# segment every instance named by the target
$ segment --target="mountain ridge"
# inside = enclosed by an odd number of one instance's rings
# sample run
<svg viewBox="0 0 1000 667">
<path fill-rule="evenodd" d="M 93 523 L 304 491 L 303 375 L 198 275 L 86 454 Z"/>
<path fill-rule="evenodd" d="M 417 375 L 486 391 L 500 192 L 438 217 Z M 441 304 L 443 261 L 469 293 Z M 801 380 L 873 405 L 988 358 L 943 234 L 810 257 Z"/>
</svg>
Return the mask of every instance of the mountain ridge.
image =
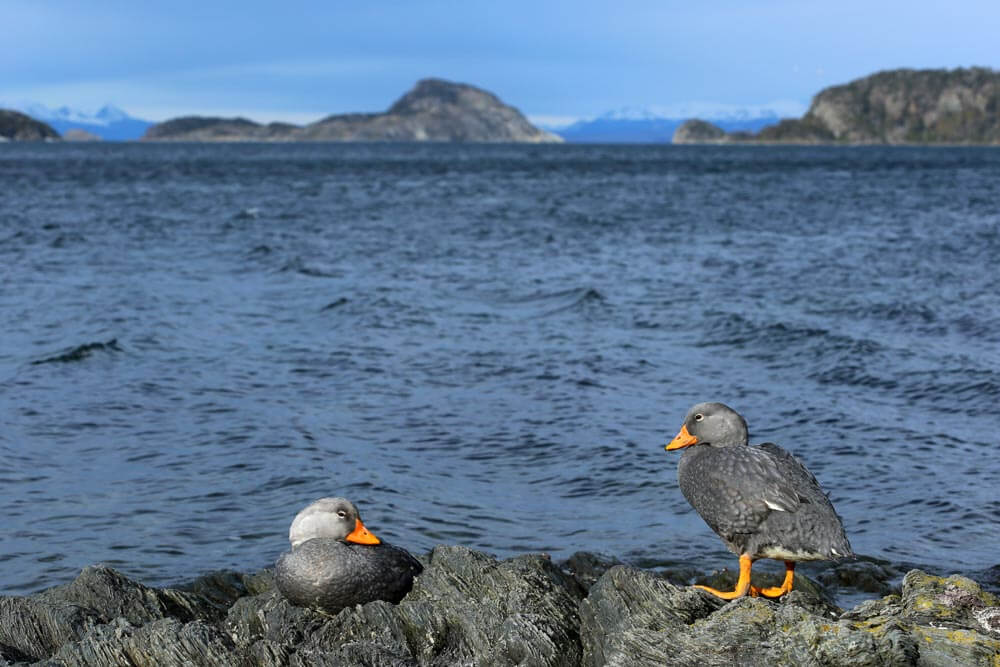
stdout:
<svg viewBox="0 0 1000 667">
<path fill-rule="evenodd" d="M 138 139 L 153 122 L 133 117 L 126 112 L 111 104 L 106 104 L 95 112 L 87 112 L 64 105 L 54 109 L 36 102 L 24 102 L 19 104 L 1 105 L 27 115 L 50 126 L 64 138 L 79 136 L 79 130 L 104 140 L 121 141 Z"/>
</svg>

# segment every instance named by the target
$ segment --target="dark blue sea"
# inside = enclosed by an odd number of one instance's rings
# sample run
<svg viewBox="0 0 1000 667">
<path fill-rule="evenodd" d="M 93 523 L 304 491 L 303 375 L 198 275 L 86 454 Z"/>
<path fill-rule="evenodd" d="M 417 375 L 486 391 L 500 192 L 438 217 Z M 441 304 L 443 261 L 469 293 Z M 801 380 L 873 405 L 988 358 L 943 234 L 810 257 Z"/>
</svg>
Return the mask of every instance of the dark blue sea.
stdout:
<svg viewBox="0 0 1000 667">
<path fill-rule="evenodd" d="M 829 492 L 861 559 L 886 566 L 978 575 L 1000 563 L 1000 150 L 987 148 L 383 145 L 32 145 L 0 144 L 0 594 L 23 594 L 71 580 L 85 565 L 104 562 L 149 585 L 178 584 L 215 569 L 257 570 L 286 550 L 288 524 L 299 509 L 319 496 L 342 495 L 356 501 L 369 528 L 384 539 L 422 553 L 441 543 L 462 544 L 502 556 L 545 551 L 558 560 L 585 549 L 647 567 L 733 568 L 737 560 L 685 502 L 676 483 L 677 454 L 663 451 L 695 401 L 723 400 L 747 417 L 753 442 L 773 440 L 801 457 Z"/>
</svg>

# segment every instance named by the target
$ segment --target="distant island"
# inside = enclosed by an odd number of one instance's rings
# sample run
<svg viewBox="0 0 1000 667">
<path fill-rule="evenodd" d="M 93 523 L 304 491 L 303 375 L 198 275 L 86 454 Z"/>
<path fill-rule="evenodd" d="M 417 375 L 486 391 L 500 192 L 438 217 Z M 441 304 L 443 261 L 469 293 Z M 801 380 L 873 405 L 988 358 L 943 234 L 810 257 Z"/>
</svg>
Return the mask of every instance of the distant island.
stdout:
<svg viewBox="0 0 1000 667">
<path fill-rule="evenodd" d="M 384 113 L 357 113 L 334 115 L 304 126 L 281 123 L 260 124 L 243 118 L 184 117 L 170 120 L 148 127 L 142 141 L 345 141 L 368 142 L 519 142 L 538 143 L 561 142 L 562 138 L 534 126 L 515 108 L 505 104 L 493 94 L 470 85 L 431 78 L 421 80 Z"/>
<path fill-rule="evenodd" d="M 708 122 L 696 119 L 688 120 L 674 132 L 673 144 L 767 143 L 796 144 L 943 144 L 1000 145 L 1000 72 L 987 68 L 976 67 L 950 70 L 923 70 L 901 69 L 879 72 L 843 85 L 826 88 L 815 96 L 809 109 L 801 119 L 784 119 L 757 132 L 727 132 Z"/>
<path fill-rule="evenodd" d="M 36 120 L 27 115 L 16 111 L 0 109 L 0 141 L 32 141 L 57 140 L 61 137 L 53 128 L 45 123 Z"/>
<path fill-rule="evenodd" d="M 384 112 L 332 115 L 304 126 L 282 123 L 261 124 L 246 119 L 188 116 L 150 125 L 108 105 L 86 123 L 67 108 L 56 110 L 50 124 L 16 111 L 0 109 L 0 141 L 92 140 L 118 137 L 146 126 L 142 141 L 214 142 L 289 142 L 312 141 L 390 142 L 617 142 L 657 143 L 669 140 L 678 144 L 783 144 L 1000 145 L 1000 72 L 986 67 L 969 68 L 925 70 L 901 69 L 883 71 L 820 91 L 802 118 L 760 118 L 703 119 L 617 118 L 608 115 L 561 130 L 563 137 L 532 125 L 519 110 L 502 102 L 496 95 L 471 85 L 431 78 L 423 79 Z"/>
</svg>

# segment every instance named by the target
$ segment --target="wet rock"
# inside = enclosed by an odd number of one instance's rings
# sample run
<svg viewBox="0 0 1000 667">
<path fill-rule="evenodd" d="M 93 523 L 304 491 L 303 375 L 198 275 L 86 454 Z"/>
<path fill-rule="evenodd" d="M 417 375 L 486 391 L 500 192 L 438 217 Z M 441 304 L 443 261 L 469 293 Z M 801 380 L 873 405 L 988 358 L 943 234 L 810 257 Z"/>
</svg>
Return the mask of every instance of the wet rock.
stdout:
<svg viewBox="0 0 1000 667">
<path fill-rule="evenodd" d="M 608 557 L 577 553 L 561 568 L 540 554 L 502 560 L 462 547 L 439 547 L 421 559 L 425 567 L 409 595 L 397 605 L 378 601 L 328 614 L 290 605 L 274 587 L 271 573 L 214 572 L 176 590 L 148 588 L 104 567 L 86 568 L 75 581 L 29 597 L 0 598 L 0 666 L 29 664 L 78 667 L 156 665 L 235 665 L 241 667 L 291 667 L 313 665 L 410 666 L 589 665 L 941 665 L 1000 664 L 1000 608 L 997 597 L 963 576 L 937 577 L 914 569 L 904 577 L 900 593 L 866 601 L 844 613 L 804 576 L 795 590 L 779 600 L 748 598 L 727 602 L 691 586 L 674 584 L 662 574 L 623 565 Z M 730 585 L 725 571 L 707 579 L 724 589 Z M 882 575 L 865 565 L 858 573 L 861 580 Z M 763 571 L 754 583 L 768 585 L 770 574 Z"/>
<path fill-rule="evenodd" d="M 876 594 L 884 596 L 898 591 L 898 587 L 894 587 L 892 582 L 903 574 L 887 564 L 859 558 L 859 559 L 842 561 L 824 571 L 818 578 L 818 582 L 827 590 L 850 590 Z"/>
<path fill-rule="evenodd" d="M 608 556 L 586 552 L 576 552 L 568 559 L 561 566 L 570 573 L 583 590 L 587 590 L 608 570 L 616 565 L 623 565 L 622 561 Z"/>
<path fill-rule="evenodd" d="M 205 574 L 186 585 L 179 587 L 179 590 L 194 593 L 214 605 L 224 614 L 240 598 L 250 595 L 257 595 L 272 590 L 274 586 L 274 579 L 273 572 L 269 570 L 264 570 L 253 574 L 244 574 L 232 571 L 218 571 Z"/>
<path fill-rule="evenodd" d="M 105 623 L 120 617 L 135 625 L 141 625 L 149 621 L 170 617 L 185 622 L 197 619 L 216 621 L 223 617 L 225 608 L 198 594 L 174 589 L 154 589 L 130 580 L 113 569 L 97 566 L 91 566 L 84 569 L 73 582 L 44 591 L 38 597 L 39 601 L 69 602 L 97 613 Z"/>
</svg>

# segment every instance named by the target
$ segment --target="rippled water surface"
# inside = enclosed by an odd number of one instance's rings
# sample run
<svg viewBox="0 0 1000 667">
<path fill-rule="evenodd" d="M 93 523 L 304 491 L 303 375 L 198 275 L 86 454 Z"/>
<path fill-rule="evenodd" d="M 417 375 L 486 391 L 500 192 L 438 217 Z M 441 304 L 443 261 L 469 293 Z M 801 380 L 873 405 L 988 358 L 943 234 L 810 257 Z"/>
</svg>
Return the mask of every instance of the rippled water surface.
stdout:
<svg viewBox="0 0 1000 667">
<path fill-rule="evenodd" d="M 707 571 L 736 561 L 685 502 L 676 484 L 677 454 L 662 451 L 693 402 L 722 399 L 748 418 L 752 441 L 773 440 L 800 455 L 828 490 L 859 555 L 938 571 L 975 573 L 1000 562 L 1000 154 L 997 149 L 519 146 L 209 145 L 28 145 L 0 144 L 0 517 L 0 593 L 26 593 L 69 580 L 85 565 L 103 561 L 149 584 L 177 583 L 216 568 L 250 570 L 269 565 L 287 545 L 287 526 L 298 509 L 323 494 L 351 497 L 375 534 L 419 552 L 441 543 L 461 543 L 501 555 L 543 551 L 564 559 L 577 550 L 597 551 L 643 565 L 687 563 Z"/>
</svg>

